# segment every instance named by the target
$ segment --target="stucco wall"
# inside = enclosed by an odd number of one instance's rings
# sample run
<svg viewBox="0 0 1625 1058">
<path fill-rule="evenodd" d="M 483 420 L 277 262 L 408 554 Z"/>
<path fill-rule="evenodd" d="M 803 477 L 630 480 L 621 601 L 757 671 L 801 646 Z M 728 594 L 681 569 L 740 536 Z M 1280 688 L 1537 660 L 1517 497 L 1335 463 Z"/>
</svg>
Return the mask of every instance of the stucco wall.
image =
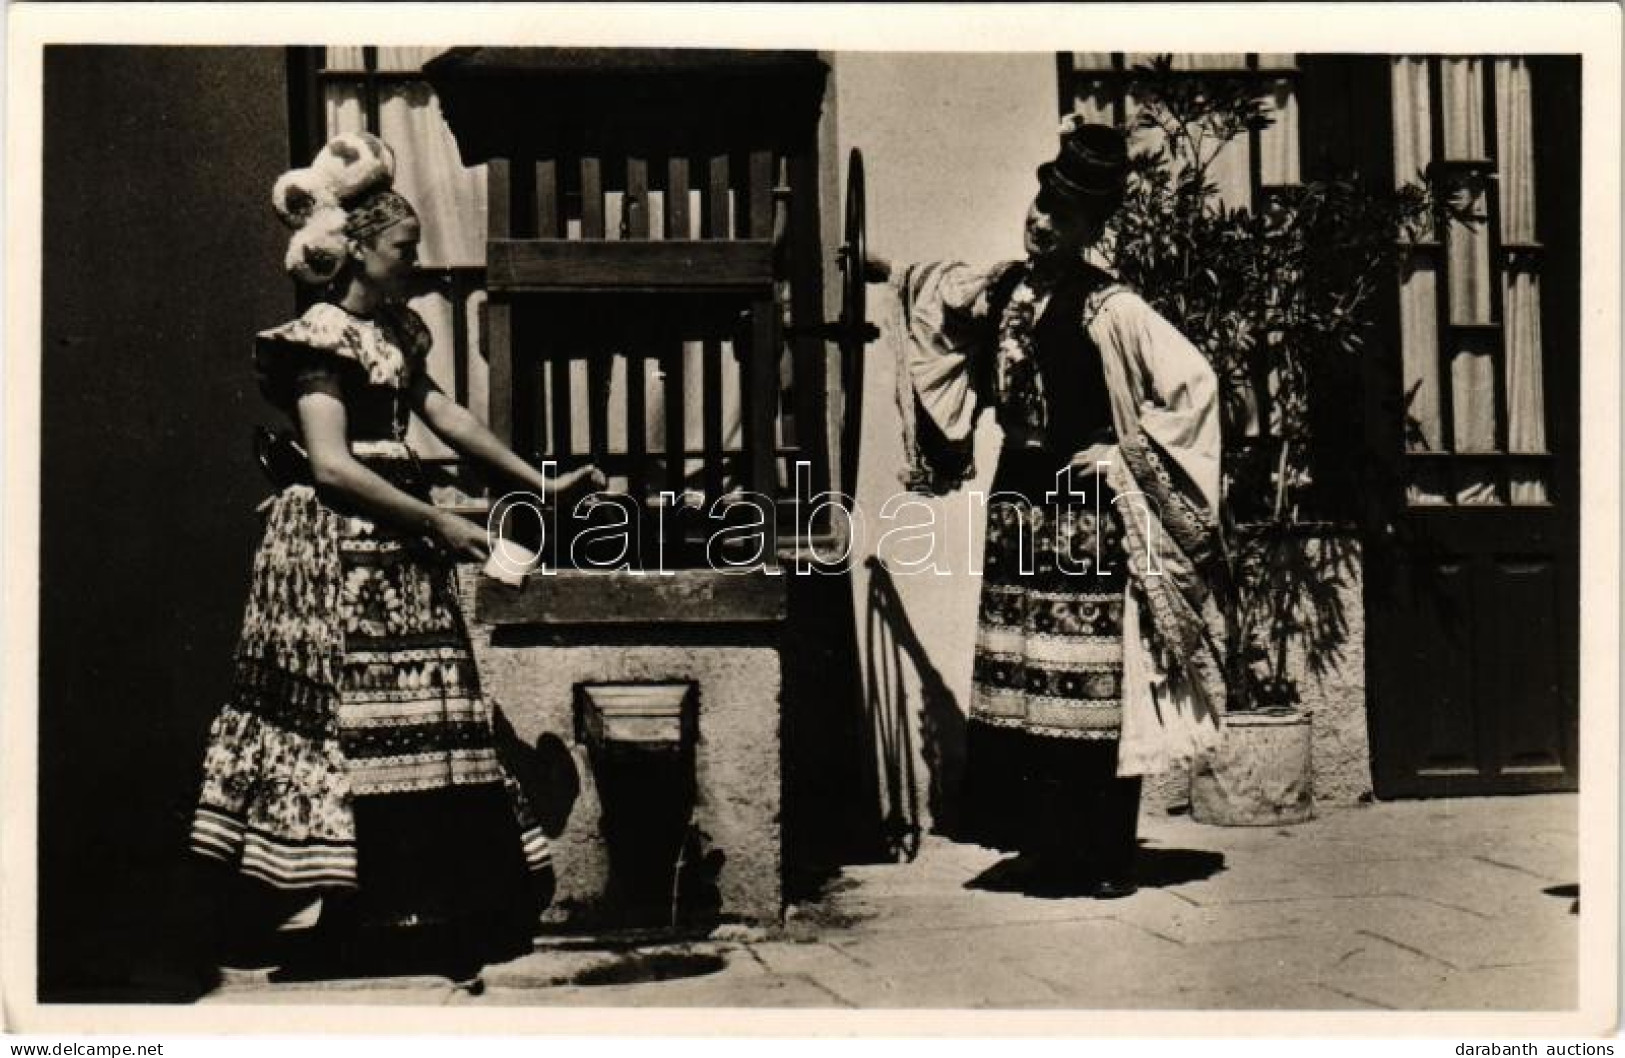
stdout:
<svg viewBox="0 0 1625 1058">
<path fill-rule="evenodd" d="M 1056 73 L 1052 54 L 841 54 L 833 59 L 833 141 L 825 155 L 839 159 L 843 175 L 849 147 L 863 149 L 867 180 L 868 238 L 871 252 L 897 263 L 953 258 L 982 266 L 1021 255 L 1021 224 L 1036 185 L 1034 169 L 1054 152 Z M 963 761 L 963 716 L 968 708 L 977 584 L 966 572 L 982 547 L 983 529 L 974 515 L 969 490 L 989 488 L 997 450 L 998 428 L 984 419 L 977 441 L 978 476 L 963 491 L 906 512 L 910 523 L 934 516 L 935 554 L 941 573 L 874 577 L 862 561 L 876 556 L 882 504 L 898 493 L 902 456 L 888 318 L 892 297 L 885 287 L 870 287 L 870 316 L 884 331 L 866 358 L 859 471 L 854 496 L 872 531 L 860 544 L 853 590 L 869 711 L 885 726 L 886 718 L 908 718 L 898 737 L 880 742 L 879 752 L 909 759 L 879 761 L 879 774 L 909 775 L 915 795 L 881 807 L 886 815 L 898 809 L 922 825 L 951 813 Z M 826 197 L 825 223 L 839 222 L 839 199 Z M 878 796 L 889 803 L 896 795 L 883 787 Z"/>
<path fill-rule="evenodd" d="M 291 316 L 294 298 L 281 266 L 287 234 L 268 207 L 270 182 L 289 164 L 285 54 L 280 48 L 56 46 L 46 49 L 44 75 L 43 235 L 39 748 L 40 833 L 39 875 L 42 999 L 166 997 L 193 987 L 179 963 L 201 896 L 182 869 L 186 822 L 195 798 L 204 734 L 229 689 L 233 651 L 260 523 L 254 507 L 269 491 L 248 446 L 250 425 L 275 417 L 257 393 L 249 355 L 253 333 Z"/>
</svg>

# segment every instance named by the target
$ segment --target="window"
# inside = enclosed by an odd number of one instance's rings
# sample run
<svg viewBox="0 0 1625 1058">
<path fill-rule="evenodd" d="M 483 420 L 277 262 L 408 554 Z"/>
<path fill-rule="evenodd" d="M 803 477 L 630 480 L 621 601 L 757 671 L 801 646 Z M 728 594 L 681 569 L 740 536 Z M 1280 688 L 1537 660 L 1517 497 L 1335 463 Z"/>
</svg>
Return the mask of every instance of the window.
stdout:
<svg viewBox="0 0 1625 1058">
<path fill-rule="evenodd" d="M 1275 189 L 1300 183 L 1299 72 L 1296 54 L 1188 53 L 1171 56 L 1173 76 L 1197 78 L 1207 84 L 1235 82 L 1260 101 L 1270 122 L 1265 128 L 1251 128 L 1218 147 L 1207 170 L 1222 202 L 1230 208 L 1255 208 Z M 1131 129 L 1130 150 L 1135 154 L 1154 152 L 1163 147 L 1166 135 L 1158 128 L 1135 128 L 1139 110 L 1137 68 L 1150 66 L 1159 56 L 1139 53 L 1062 53 L 1058 58 L 1061 112 L 1082 114 L 1087 120 Z M 1265 480 L 1276 471 L 1280 449 L 1280 415 L 1277 409 L 1278 370 L 1259 359 L 1245 382 L 1232 382 L 1226 468 L 1232 480 Z M 1318 518 L 1347 519 L 1346 496 L 1329 484 L 1335 475 L 1327 474 L 1328 486 L 1312 493 L 1304 500 Z M 1314 462 L 1331 467 L 1337 465 L 1337 456 L 1324 451 L 1320 437 L 1350 433 L 1336 428 L 1322 429 L 1320 407 L 1309 410 L 1317 418 Z M 1246 520 L 1262 517 L 1265 509 L 1244 505 L 1236 509 L 1236 517 Z M 1232 488 L 1231 496 L 1263 497 L 1267 488 Z M 1347 384 L 1340 378 L 1325 380 L 1321 386 Z"/>
<path fill-rule="evenodd" d="M 1212 170 L 1222 197 L 1231 207 L 1255 204 L 1269 188 L 1299 182 L 1298 73 L 1295 55 L 1247 53 L 1187 53 L 1173 56 L 1173 69 L 1204 77 L 1243 77 L 1256 82 L 1273 122 L 1267 129 L 1251 131 L 1245 139 L 1236 139 L 1222 151 Z M 1076 112 L 1095 122 L 1125 125 L 1133 121 L 1136 111 L 1132 70 L 1155 59 L 1150 53 L 1062 53 L 1059 58 L 1062 113 Z M 1161 136 L 1154 130 L 1138 130 L 1132 145 L 1134 149 L 1154 149 Z"/>
<path fill-rule="evenodd" d="M 481 311 L 484 299 L 486 180 L 484 167 L 464 167 L 432 89 L 419 75 L 423 64 L 444 50 L 436 47 L 329 47 L 294 51 L 294 91 L 306 101 L 305 114 L 295 113 L 295 164 L 306 165 L 329 135 L 362 130 L 374 132 L 397 150 L 396 187 L 412 202 L 425 220 L 420 258 L 425 290 L 410 302 L 435 336 L 429 373 L 442 388 L 482 417 L 487 404 L 487 371 L 479 350 Z M 408 440 L 432 461 L 450 461 L 452 454 L 425 427 L 414 421 Z"/>
<path fill-rule="evenodd" d="M 1525 58 L 1397 57 L 1392 62 L 1395 179 L 1400 183 L 1428 178 L 1468 203 L 1483 221 L 1471 228 L 1453 224 L 1440 240 L 1413 255 L 1402 279 L 1400 308 L 1407 425 L 1407 501 L 1413 505 L 1546 504 L 1549 472 L 1540 309 L 1541 246 L 1537 239 L 1534 141 L 1530 71 Z"/>
</svg>

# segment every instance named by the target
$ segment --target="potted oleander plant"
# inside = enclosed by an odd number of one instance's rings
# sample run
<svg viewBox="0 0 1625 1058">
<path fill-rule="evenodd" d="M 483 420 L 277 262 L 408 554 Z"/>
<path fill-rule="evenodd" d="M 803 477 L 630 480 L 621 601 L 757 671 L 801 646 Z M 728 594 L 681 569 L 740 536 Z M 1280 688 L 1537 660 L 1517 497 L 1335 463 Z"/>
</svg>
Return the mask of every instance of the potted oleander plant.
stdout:
<svg viewBox="0 0 1625 1058">
<path fill-rule="evenodd" d="M 1164 56 L 1134 70 L 1133 96 L 1141 104 L 1128 132 L 1158 145 L 1135 153 L 1112 250 L 1119 273 L 1206 354 L 1220 383 L 1225 431 L 1222 514 L 1225 546 L 1211 574 L 1222 612 L 1229 701 L 1227 732 L 1217 756 L 1192 770 L 1192 813 L 1203 822 L 1266 825 L 1310 819 L 1313 809 L 1311 717 L 1303 705 L 1301 679 L 1321 679 L 1340 661 L 1349 627 L 1342 600 L 1360 559 L 1353 535 L 1325 516 L 1326 464 L 1359 465 L 1357 448 L 1340 461 L 1315 458 L 1355 425 L 1337 417 L 1357 401 L 1359 370 L 1379 296 L 1388 290 L 1408 244 L 1471 216 L 1443 205 L 1424 178 L 1395 190 L 1349 174 L 1273 189 L 1247 209 L 1227 206 L 1212 175 L 1215 160 L 1228 143 L 1271 122 L 1256 75 L 1175 73 Z"/>
</svg>

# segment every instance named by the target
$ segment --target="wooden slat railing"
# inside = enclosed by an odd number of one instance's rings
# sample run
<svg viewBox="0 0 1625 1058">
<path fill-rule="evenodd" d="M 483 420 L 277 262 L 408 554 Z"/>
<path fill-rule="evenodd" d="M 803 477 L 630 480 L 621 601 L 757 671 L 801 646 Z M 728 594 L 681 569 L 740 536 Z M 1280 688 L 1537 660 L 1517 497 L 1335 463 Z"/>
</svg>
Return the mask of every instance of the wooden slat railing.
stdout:
<svg viewBox="0 0 1625 1058">
<path fill-rule="evenodd" d="M 708 501 L 739 486 L 780 499 L 794 479 L 793 461 L 808 460 L 818 490 L 830 485 L 823 342 L 798 336 L 787 374 L 779 298 L 821 267 L 815 258 L 788 274 L 774 236 L 811 224 L 816 248 L 817 198 L 775 210 L 781 184 L 806 184 L 796 193 L 815 197 L 817 169 L 812 155 L 794 167 L 777 150 L 761 147 L 734 154 L 717 150 L 694 159 L 681 151 L 495 160 L 491 165 L 487 287 L 491 298 L 487 321 L 492 423 L 516 448 L 567 467 L 589 458 L 643 502 L 698 488 Z M 822 307 L 801 291 L 796 312 L 818 315 Z"/>
</svg>

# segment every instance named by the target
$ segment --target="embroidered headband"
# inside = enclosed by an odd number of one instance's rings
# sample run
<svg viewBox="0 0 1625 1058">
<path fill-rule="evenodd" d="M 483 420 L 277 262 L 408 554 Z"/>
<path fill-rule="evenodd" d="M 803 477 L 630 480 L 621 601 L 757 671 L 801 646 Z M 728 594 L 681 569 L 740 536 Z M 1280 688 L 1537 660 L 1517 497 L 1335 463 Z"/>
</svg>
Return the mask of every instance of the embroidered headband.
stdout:
<svg viewBox="0 0 1625 1058">
<path fill-rule="evenodd" d="M 417 215 L 415 209 L 405 197 L 390 189 L 376 192 L 349 209 L 344 231 L 352 240 L 361 241 L 369 239 L 381 232 L 406 219 L 416 219 Z"/>
<path fill-rule="evenodd" d="M 373 235 L 415 213 L 408 201 L 392 190 L 395 167 L 394 151 L 378 137 L 363 132 L 339 134 L 326 144 L 309 167 L 285 172 L 272 187 L 272 205 L 283 222 L 293 230 L 284 265 L 297 280 L 315 286 L 333 281 L 349 252 L 350 243 Z"/>
</svg>

